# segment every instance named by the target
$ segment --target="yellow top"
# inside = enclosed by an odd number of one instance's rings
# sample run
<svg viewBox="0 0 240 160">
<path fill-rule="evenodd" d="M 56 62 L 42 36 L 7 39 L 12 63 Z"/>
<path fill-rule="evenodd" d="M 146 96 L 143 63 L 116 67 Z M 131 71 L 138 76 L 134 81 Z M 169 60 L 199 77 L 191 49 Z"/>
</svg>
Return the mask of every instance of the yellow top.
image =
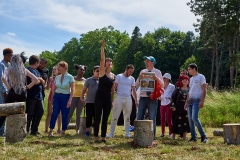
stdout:
<svg viewBox="0 0 240 160">
<path fill-rule="evenodd" d="M 76 79 L 74 85 L 75 86 L 74 93 L 73 92 L 73 97 L 80 97 L 82 93 L 82 90 L 84 86 L 85 80 L 77 81 Z"/>
</svg>

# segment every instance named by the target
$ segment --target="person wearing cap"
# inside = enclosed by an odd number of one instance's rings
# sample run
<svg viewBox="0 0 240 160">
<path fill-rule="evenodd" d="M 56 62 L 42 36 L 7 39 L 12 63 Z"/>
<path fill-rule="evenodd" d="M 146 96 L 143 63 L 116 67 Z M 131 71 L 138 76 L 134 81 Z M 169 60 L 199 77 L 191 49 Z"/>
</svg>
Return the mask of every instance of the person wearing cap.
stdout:
<svg viewBox="0 0 240 160">
<path fill-rule="evenodd" d="M 150 97 L 151 92 L 140 91 L 140 97 L 139 101 L 138 110 L 137 120 L 143 120 L 145 115 L 146 109 L 148 109 L 149 117 L 150 120 L 153 120 L 154 136 L 153 143 L 155 146 L 156 142 L 156 124 L 157 106 L 157 100 L 152 100 Z M 153 77 L 154 80 L 158 81 L 161 86 L 164 84 L 162 75 L 161 71 L 153 67 L 156 65 L 156 61 L 154 57 L 150 56 L 144 56 L 145 63 L 146 69 L 143 69 L 140 73 L 138 78 L 136 82 L 136 87 L 139 87 L 140 85 L 140 81 L 144 76 L 144 72 L 154 72 L 155 74 Z"/>
<path fill-rule="evenodd" d="M 161 96 L 160 98 L 161 102 L 160 110 L 161 120 L 161 125 L 162 133 L 160 137 L 164 137 L 165 129 L 166 119 L 168 124 L 169 130 L 169 136 L 171 139 L 172 133 L 172 110 L 170 109 L 171 105 L 171 97 L 173 92 L 175 88 L 175 87 L 171 82 L 171 75 L 169 73 L 165 73 L 163 76 L 164 84 L 163 88 L 164 92 Z"/>
<path fill-rule="evenodd" d="M 10 64 L 9 61 L 10 63 L 11 58 L 13 55 L 13 50 L 10 48 L 5 48 L 3 51 L 3 57 L 4 57 L 2 61 L 0 63 L 0 77 L 1 79 L 3 75 L 5 70 L 7 69 Z M 1 80 L 0 81 L 0 92 L 1 90 L 0 97 L 0 104 L 3 104 L 4 103 L 7 96 L 8 91 L 7 88 Z M 0 126 L 0 136 L 3 136 L 4 134 L 4 129 L 5 123 L 2 123 L 4 124 Z"/>
</svg>

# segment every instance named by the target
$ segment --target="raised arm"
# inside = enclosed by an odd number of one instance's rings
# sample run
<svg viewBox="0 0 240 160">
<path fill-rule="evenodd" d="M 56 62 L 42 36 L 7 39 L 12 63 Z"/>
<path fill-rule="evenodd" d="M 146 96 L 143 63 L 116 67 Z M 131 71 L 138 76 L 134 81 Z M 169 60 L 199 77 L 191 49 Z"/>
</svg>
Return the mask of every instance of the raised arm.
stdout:
<svg viewBox="0 0 240 160">
<path fill-rule="evenodd" d="M 32 74 L 29 70 L 25 69 L 26 73 L 29 78 L 31 78 L 31 80 L 32 80 L 30 84 L 25 87 L 28 89 L 29 89 L 36 84 L 39 84 L 40 82 L 36 76 Z"/>
<path fill-rule="evenodd" d="M 101 77 L 105 75 L 105 55 L 104 51 L 105 41 L 103 38 L 102 40 L 101 43 L 102 41 L 101 50 L 101 57 L 100 66 L 100 70 L 99 77 Z"/>
</svg>

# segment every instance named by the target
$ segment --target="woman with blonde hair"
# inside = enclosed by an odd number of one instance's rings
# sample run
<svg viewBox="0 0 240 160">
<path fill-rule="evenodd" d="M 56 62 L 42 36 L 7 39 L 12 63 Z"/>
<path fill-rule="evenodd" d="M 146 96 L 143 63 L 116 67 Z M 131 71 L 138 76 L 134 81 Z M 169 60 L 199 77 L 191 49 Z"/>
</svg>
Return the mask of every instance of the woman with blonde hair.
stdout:
<svg viewBox="0 0 240 160">
<path fill-rule="evenodd" d="M 15 54 L 17 55 L 13 55 L 10 62 L 10 65 L 6 71 L 5 71 L 3 77 L 2 75 L 2 80 L 8 90 L 8 94 L 5 103 L 21 102 L 25 102 L 26 100 L 26 89 L 30 89 L 31 88 L 36 84 L 40 83 L 40 82 L 37 77 L 33 75 L 30 71 L 25 68 L 21 58 L 19 54 Z M 32 79 L 32 82 L 28 85 L 26 85 L 26 76 L 27 76 Z M 3 124 L 6 118 L 6 116 L 2 116 L 1 118 L 0 116 L 0 126 Z"/>
<path fill-rule="evenodd" d="M 61 110 L 62 120 L 62 136 L 66 135 L 65 134 L 65 130 L 67 129 L 68 121 L 68 117 L 69 111 L 72 101 L 72 99 L 74 91 L 74 83 L 75 81 L 73 76 L 68 73 L 67 72 L 68 68 L 68 64 L 64 61 L 62 61 L 58 63 L 58 67 L 57 67 L 60 74 L 55 79 L 53 86 L 53 90 L 52 94 L 53 98 L 52 99 L 53 107 L 53 111 L 51 116 L 50 125 L 50 129 L 49 136 L 53 136 L 53 129 L 54 129 L 57 118 Z"/>
</svg>

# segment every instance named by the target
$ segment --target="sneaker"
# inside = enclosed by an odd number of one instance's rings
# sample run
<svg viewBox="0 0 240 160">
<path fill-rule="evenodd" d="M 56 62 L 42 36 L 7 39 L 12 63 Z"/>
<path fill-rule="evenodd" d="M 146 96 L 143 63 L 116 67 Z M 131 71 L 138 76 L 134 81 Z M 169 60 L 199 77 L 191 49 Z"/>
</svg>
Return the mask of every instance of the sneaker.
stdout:
<svg viewBox="0 0 240 160">
<path fill-rule="evenodd" d="M 85 136 L 89 137 L 90 136 L 90 132 L 88 130 L 85 134 Z"/>
<path fill-rule="evenodd" d="M 134 130 L 134 126 L 130 126 L 129 131 L 129 132 L 133 132 Z"/>
<path fill-rule="evenodd" d="M 201 142 L 203 143 L 207 143 L 208 142 L 208 138 L 205 136 L 203 137 L 201 137 Z"/>
<path fill-rule="evenodd" d="M 171 139 L 173 139 L 173 134 L 170 134 L 169 137 Z"/>
<path fill-rule="evenodd" d="M 125 136 L 128 138 L 131 138 L 132 137 L 131 134 L 127 133 L 126 134 Z"/>
<path fill-rule="evenodd" d="M 115 134 L 111 133 L 107 135 L 107 138 L 113 138 L 115 136 L 113 135 Z"/>
<path fill-rule="evenodd" d="M 197 140 L 193 138 L 192 138 L 187 142 L 196 142 Z"/>
<path fill-rule="evenodd" d="M 160 137 L 164 137 L 164 134 L 161 134 Z"/>
</svg>

